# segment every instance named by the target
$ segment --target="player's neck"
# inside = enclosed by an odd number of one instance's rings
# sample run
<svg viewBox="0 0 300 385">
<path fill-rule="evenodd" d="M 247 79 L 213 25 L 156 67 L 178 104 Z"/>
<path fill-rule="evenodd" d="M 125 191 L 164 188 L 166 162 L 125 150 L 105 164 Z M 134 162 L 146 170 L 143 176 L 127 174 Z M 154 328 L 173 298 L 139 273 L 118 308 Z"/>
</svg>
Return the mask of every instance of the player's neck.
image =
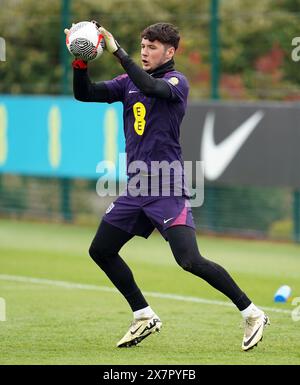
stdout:
<svg viewBox="0 0 300 385">
<path fill-rule="evenodd" d="M 149 73 L 152 76 L 156 78 L 159 77 L 161 77 L 166 73 L 174 70 L 174 67 L 175 63 L 173 59 L 172 57 L 172 59 L 161 65 L 154 70 L 149 70 L 145 72 Z"/>
</svg>

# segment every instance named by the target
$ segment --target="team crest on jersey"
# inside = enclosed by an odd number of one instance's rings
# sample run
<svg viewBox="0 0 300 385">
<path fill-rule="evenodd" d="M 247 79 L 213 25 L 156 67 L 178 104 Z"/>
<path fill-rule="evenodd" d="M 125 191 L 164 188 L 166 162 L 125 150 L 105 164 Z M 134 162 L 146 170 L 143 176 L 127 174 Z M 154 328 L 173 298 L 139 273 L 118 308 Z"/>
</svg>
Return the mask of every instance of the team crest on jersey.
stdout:
<svg viewBox="0 0 300 385">
<path fill-rule="evenodd" d="M 172 77 L 167 81 L 170 83 L 175 86 L 178 85 L 179 81 L 180 80 L 176 77 Z"/>
</svg>

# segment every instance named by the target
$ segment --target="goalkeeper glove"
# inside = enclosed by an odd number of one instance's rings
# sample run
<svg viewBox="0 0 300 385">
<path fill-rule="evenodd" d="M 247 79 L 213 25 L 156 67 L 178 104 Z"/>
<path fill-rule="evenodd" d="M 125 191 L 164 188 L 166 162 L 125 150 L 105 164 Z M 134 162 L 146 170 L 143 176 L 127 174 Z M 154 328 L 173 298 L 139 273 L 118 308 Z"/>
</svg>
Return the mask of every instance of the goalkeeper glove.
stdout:
<svg viewBox="0 0 300 385">
<path fill-rule="evenodd" d="M 127 57 L 128 55 L 124 49 L 120 47 L 119 43 L 115 40 L 112 34 L 103 27 L 96 21 L 92 20 L 92 21 L 97 27 L 101 35 L 103 35 L 105 42 L 106 47 L 108 51 L 116 56 L 120 60 L 122 60 L 125 56 Z"/>
<path fill-rule="evenodd" d="M 65 35 L 69 35 L 68 34 L 70 31 L 70 29 L 66 28 L 64 30 Z M 71 27 L 73 27 L 75 25 L 73 22 Z"/>
</svg>

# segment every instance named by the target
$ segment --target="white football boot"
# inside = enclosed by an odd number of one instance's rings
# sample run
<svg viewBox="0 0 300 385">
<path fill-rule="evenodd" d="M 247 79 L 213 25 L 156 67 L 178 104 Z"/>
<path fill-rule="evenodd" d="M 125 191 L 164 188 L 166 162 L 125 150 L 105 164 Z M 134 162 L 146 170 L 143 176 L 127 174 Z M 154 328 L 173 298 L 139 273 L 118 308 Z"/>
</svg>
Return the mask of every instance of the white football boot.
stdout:
<svg viewBox="0 0 300 385">
<path fill-rule="evenodd" d="M 269 318 L 264 312 L 260 311 L 261 312 L 257 312 L 245 319 L 245 328 L 244 335 L 242 343 L 242 350 L 246 351 L 249 350 L 258 344 L 262 340 L 263 336 L 263 331 L 266 326 L 270 324 Z"/>
<path fill-rule="evenodd" d="M 144 318 L 134 319 L 128 331 L 121 340 L 117 343 L 117 347 L 130 347 L 136 345 L 142 341 L 143 339 L 156 332 L 159 332 L 162 326 L 162 323 L 158 316 L 154 314 L 151 318 Z"/>
</svg>

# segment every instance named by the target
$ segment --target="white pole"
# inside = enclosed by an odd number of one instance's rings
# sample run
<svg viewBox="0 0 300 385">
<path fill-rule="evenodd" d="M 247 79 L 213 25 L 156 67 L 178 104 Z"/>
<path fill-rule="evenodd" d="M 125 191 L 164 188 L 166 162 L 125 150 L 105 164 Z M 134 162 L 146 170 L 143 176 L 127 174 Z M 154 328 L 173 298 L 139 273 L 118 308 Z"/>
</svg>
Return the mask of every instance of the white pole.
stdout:
<svg viewBox="0 0 300 385">
<path fill-rule="evenodd" d="M 6 48 L 5 39 L 1 37 L 0 38 L 0 61 L 6 61 Z"/>
</svg>

